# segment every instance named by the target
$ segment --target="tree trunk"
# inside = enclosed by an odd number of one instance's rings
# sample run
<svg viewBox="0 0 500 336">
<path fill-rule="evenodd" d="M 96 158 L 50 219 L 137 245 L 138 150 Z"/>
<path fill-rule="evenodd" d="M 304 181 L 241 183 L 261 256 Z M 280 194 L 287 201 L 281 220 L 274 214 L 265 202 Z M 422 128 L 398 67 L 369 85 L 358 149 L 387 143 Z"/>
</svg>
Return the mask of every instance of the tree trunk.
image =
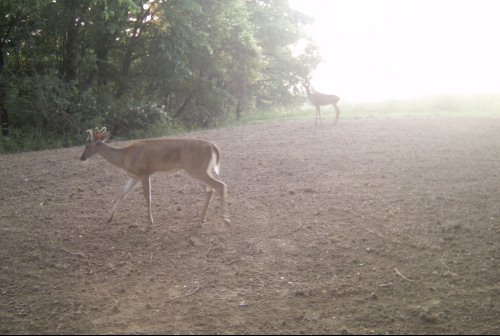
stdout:
<svg viewBox="0 0 500 336">
<path fill-rule="evenodd" d="M 67 82 L 76 79 L 77 52 L 78 40 L 78 29 L 77 22 L 78 2 L 70 1 L 64 5 L 67 6 L 66 12 L 68 16 L 64 23 L 64 28 L 62 48 L 62 60 L 60 66 L 60 76 Z"/>
<path fill-rule="evenodd" d="M 236 111 L 236 119 L 238 122 L 241 118 L 241 116 L 242 108 L 241 99 L 238 99 L 238 101 Z"/>
<path fill-rule="evenodd" d="M 6 89 L 4 81 L 0 79 L 0 113 L 1 127 L 1 131 L 3 136 L 9 136 L 9 130 L 8 113 L 6 103 Z M 0 42 L 0 78 L 3 74 L 4 63 L 3 52 L 3 47 Z"/>
</svg>

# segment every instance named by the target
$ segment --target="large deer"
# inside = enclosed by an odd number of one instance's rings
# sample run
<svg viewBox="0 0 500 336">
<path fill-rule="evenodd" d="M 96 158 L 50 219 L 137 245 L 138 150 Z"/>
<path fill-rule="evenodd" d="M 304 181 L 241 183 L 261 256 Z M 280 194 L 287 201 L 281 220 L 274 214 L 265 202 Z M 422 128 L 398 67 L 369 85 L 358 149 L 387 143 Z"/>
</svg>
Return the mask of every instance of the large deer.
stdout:
<svg viewBox="0 0 500 336">
<path fill-rule="evenodd" d="M 220 153 L 216 145 L 208 141 L 193 139 L 171 139 L 145 140 L 134 143 L 124 148 L 113 148 L 105 143 L 110 137 L 105 127 L 101 129 L 87 130 L 88 137 L 85 149 L 80 159 L 84 161 L 95 154 L 99 154 L 112 164 L 125 170 L 131 178 L 126 185 L 123 192 L 114 205 L 108 223 L 112 220 L 120 202 L 141 182 L 148 209 L 149 223 L 153 225 L 153 219 L 151 205 L 151 185 L 150 176 L 156 172 L 165 172 L 170 174 L 183 169 L 193 178 L 200 181 L 206 187 L 206 198 L 201 217 L 201 224 L 204 220 L 215 189 L 221 196 L 223 218 L 226 223 L 230 223 L 226 205 L 227 189 L 225 183 L 214 178 L 212 174 L 212 170 L 219 174 Z"/>
<path fill-rule="evenodd" d="M 307 96 L 310 102 L 316 109 L 316 114 L 315 125 L 317 125 L 319 117 L 320 125 L 322 125 L 321 113 L 320 106 L 328 105 L 332 104 L 335 109 L 336 115 L 333 126 L 337 123 L 339 117 L 340 111 L 339 107 L 337 105 L 340 99 L 338 96 L 327 94 L 320 93 L 311 88 L 309 82 L 305 82 L 304 86 L 306 90 Z"/>
</svg>

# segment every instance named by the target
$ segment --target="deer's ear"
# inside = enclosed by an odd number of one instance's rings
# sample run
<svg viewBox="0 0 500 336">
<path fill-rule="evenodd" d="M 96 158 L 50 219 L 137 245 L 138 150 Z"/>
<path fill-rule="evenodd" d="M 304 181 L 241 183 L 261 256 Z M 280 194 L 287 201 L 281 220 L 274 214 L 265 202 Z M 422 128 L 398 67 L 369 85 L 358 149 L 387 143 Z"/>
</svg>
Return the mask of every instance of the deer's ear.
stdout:
<svg viewBox="0 0 500 336">
<path fill-rule="evenodd" d="M 87 136 L 87 143 L 92 142 L 94 139 L 93 132 L 90 128 L 90 130 L 86 130 Z"/>
</svg>

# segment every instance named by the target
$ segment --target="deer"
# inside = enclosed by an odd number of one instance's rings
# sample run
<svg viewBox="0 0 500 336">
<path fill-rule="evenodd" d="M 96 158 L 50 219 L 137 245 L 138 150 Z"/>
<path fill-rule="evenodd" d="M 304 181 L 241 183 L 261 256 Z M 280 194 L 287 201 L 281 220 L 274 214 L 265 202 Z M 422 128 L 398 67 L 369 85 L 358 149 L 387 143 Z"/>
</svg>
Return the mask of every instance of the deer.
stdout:
<svg viewBox="0 0 500 336">
<path fill-rule="evenodd" d="M 327 94 L 320 93 L 314 90 L 307 81 L 304 85 L 306 92 L 308 98 L 310 102 L 316 109 L 316 115 L 315 124 L 317 127 L 318 119 L 319 117 L 320 124 L 322 127 L 322 123 L 320 106 L 328 105 L 332 104 L 335 109 L 336 115 L 333 125 L 335 126 L 338 120 L 340 112 L 338 105 L 337 105 L 340 99 L 337 95 Z"/>
<path fill-rule="evenodd" d="M 151 204 L 151 175 L 158 172 L 170 174 L 183 170 L 190 176 L 201 183 L 205 187 L 206 197 L 201 217 L 200 227 L 204 222 L 210 203 L 215 190 L 220 196 L 223 219 L 226 224 L 230 223 L 226 204 L 227 194 L 226 184 L 213 176 L 212 171 L 219 175 L 220 165 L 220 151 L 214 143 L 202 139 L 181 138 L 149 139 L 136 142 L 124 148 L 115 148 L 105 143 L 109 140 L 110 134 L 105 126 L 101 130 L 97 127 L 93 130 L 87 130 L 88 136 L 84 151 L 79 159 L 85 161 L 97 153 L 111 164 L 124 170 L 130 177 L 122 193 L 113 206 L 110 217 L 107 222 L 111 222 L 122 200 L 141 182 L 148 211 L 149 224 L 153 225 L 153 218 Z"/>
</svg>

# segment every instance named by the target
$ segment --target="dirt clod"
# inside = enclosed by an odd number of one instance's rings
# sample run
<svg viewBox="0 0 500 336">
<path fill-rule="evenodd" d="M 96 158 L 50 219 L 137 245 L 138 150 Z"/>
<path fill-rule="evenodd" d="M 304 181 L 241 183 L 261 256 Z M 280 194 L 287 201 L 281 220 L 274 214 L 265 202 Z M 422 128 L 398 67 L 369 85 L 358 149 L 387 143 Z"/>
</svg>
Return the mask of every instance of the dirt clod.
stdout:
<svg viewBox="0 0 500 336">
<path fill-rule="evenodd" d="M 313 119 L 260 124 L 191 133 L 182 136 L 214 141 L 221 150 L 221 180 L 227 184 L 231 224 L 224 226 L 218 196 L 214 196 L 203 225 L 199 225 L 205 194 L 199 183 L 183 173 L 167 176 L 159 174 L 152 176 L 154 226 L 149 226 L 142 188 L 138 188 L 123 201 L 110 224 L 106 221 L 129 176 L 97 156 L 81 163 L 82 147 L 0 156 L 0 334 L 452 334 L 500 334 L 499 282 L 500 202 L 500 118 L 447 117 L 343 119 L 334 127 L 325 120 L 322 127 L 315 128 Z M 114 142 L 110 145 L 121 148 L 129 143 Z"/>
</svg>

